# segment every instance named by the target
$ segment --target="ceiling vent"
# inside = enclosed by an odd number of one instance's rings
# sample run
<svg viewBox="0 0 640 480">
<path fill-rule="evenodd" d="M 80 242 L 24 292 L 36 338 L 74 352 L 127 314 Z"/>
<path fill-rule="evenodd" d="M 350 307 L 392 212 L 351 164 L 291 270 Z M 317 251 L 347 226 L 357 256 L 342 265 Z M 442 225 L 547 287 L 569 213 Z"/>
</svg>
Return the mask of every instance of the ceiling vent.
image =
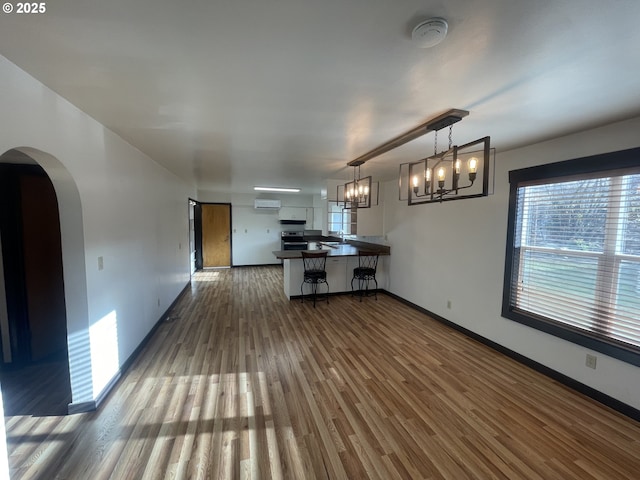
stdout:
<svg viewBox="0 0 640 480">
<path fill-rule="evenodd" d="M 277 209 L 281 208 L 281 201 L 273 199 L 254 199 L 254 209 Z"/>
</svg>

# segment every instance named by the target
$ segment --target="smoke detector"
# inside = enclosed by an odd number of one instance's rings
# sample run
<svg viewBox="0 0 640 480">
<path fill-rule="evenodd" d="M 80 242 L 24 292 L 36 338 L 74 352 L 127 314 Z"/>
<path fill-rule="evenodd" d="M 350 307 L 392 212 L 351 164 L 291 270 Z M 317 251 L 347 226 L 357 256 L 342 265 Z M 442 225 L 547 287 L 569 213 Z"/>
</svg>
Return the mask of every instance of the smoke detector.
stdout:
<svg viewBox="0 0 640 480">
<path fill-rule="evenodd" d="M 419 48 L 430 48 L 440 43 L 446 36 L 448 28 L 448 24 L 446 20 L 442 18 L 431 18 L 416 25 L 411 33 L 412 40 Z"/>
</svg>

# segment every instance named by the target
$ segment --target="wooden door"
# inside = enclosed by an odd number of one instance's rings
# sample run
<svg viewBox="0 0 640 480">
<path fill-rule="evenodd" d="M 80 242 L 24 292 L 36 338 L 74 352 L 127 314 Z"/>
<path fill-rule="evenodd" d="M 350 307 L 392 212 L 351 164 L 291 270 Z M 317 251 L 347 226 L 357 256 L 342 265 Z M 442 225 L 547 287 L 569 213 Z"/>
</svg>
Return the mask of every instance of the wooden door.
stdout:
<svg viewBox="0 0 640 480">
<path fill-rule="evenodd" d="M 202 239 L 203 267 L 229 267 L 231 264 L 231 246 L 230 242 L 231 224 L 230 204 L 202 204 Z"/>
</svg>

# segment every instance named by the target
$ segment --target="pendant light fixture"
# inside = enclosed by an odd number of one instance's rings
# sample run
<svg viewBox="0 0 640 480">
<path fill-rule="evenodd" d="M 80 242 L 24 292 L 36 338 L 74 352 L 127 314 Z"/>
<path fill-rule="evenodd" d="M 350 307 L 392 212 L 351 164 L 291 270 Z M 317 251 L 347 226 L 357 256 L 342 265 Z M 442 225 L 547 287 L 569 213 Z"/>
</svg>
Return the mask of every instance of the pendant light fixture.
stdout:
<svg viewBox="0 0 640 480">
<path fill-rule="evenodd" d="M 485 137 L 461 146 L 453 145 L 452 138 L 452 126 L 449 126 L 449 144 L 447 150 L 438 153 L 438 130 L 435 131 L 434 146 L 434 155 L 418 161 L 401 165 L 399 184 L 401 189 L 403 182 L 403 170 L 408 171 L 406 182 L 408 190 L 407 194 L 408 204 L 413 205 L 476 197 L 488 195 L 490 158 L 490 137 Z M 475 183 L 480 171 L 482 184 Z"/>
<path fill-rule="evenodd" d="M 360 177 L 360 166 L 365 162 L 360 162 L 360 163 L 352 165 L 354 170 L 354 180 L 344 184 L 343 189 L 343 194 L 344 208 L 346 209 L 361 208 L 371 208 L 372 186 L 372 177 L 368 176 L 363 178 Z M 338 190 L 338 198 L 340 198 L 340 193 Z"/>
<path fill-rule="evenodd" d="M 495 156 L 495 149 L 490 148 L 490 137 L 486 136 L 460 146 L 452 144 L 452 126 L 470 114 L 467 110 L 451 109 L 402 134 L 397 136 L 346 164 L 354 168 L 354 181 L 338 186 L 338 200 L 344 203 L 344 208 L 365 208 L 371 205 L 371 177 L 359 178 L 360 166 L 369 160 L 397 148 L 430 132 L 435 132 L 434 149 L 433 156 L 414 162 L 402 163 L 399 168 L 399 200 L 407 200 L 409 205 L 413 205 L 479 197 L 489 195 L 490 187 L 492 160 Z M 447 150 L 438 153 L 437 140 L 437 132 L 449 126 L 449 144 Z M 356 191 L 365 193 L 368 180 L 369 196 L 356 195 Z"/>
</svg>

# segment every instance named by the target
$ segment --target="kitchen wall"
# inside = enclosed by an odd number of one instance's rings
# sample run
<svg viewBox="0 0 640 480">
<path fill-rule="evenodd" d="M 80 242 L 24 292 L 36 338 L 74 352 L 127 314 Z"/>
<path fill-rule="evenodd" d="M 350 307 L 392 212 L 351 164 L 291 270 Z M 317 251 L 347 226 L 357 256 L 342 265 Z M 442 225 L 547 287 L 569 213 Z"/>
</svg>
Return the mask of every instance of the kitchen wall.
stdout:
<svg viewBox="0 0 640 480">
<path fill-rule="evenodd" d="M 195 190 L 103 126 L 4 58 L 0 56 L 0 103 L 5 114 L 0 121 L 0 154 L 15 148 L 36 160 L 48 174 L 56 191 L 60 215 L 73 405 L 81 409 L 101 396 L 125 362 L 189 281 L 188 226 L 188 198 L 195 195 Z"/>
<path fill-rule="evenodd" d="M 640 117 L 519 149 L 498 153 L 496 160 L 496 174 L 495 193 L 488 197 L 427 205 L 409 206 L 397 200 L 397 181 L 387 182 L 384 211 L 386 234 L 392 253 L 389 259 L 390 291 L 465 328 L 640 410 L 640 368 L 625 363 L 501 317 L 501 306 L 509 192 L 508 170 L 631 148 L 640 146 Z M 596 371 L 585 367 L 585 353 L 594 353 L 598 358 Z M 447 308 L 447 301 L 451 301 L 451 309 Z"/>
<path fill-rule="evenodd" d="M 234 266 L 245 265 L 277 264 L 281 262 L 271 253 L 275 250 L 280 250 L 281 242 L 280 233 L 283 227 L 279 224 L 278 215 L 278 210 L 255 210 L 252 198 L 250 205 L 236 203 L 232 203 L 232 224 L 233 262 Z"/>
<path fill-rule="evenodd" d="M 285 225 L 279 225 L 278 209 L 254 209 L 254 199 L 259 198 L 279 199 L 283 207 L 295 207 L 314 208 L 314 199 L 313 195 L 289 194 L 244 194 L 213 192 L 199 189 L 197 198 L 199 202 L 231 203 L 232 209 L 232 260 L 234 266 L 273 264 L 280 264 L 280 260 L 276 259 L 272 252 L 281 249 L 280 234 L 282 230 L 292 228 Z M 313 225 L 300 228 L 311 229 Z"/>
</svg>

